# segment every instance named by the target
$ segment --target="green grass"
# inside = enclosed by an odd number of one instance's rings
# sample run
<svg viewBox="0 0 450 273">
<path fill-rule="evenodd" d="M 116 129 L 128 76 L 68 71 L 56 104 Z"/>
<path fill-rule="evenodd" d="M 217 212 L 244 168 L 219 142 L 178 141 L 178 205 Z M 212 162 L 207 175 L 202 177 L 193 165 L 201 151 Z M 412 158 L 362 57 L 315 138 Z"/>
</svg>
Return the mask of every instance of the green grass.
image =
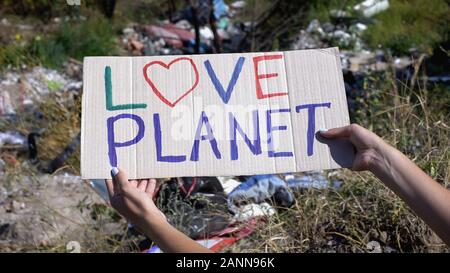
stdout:
<svg viewBox="0 0 450 273">
<path fill-rule="evenodd" d="M 25 64 L 32 65 L 36 63 L 37 61 L 34 56 L 31 55 L 24 46 L 13 44 L 0 47 L 0 69 L 5 69 L 9 67 L 18 68 Z"/>
<path fill-rule="evenodd" d="M 68 58 L 73 58 L 82 61 L 83 57 L 88 56 L 97 56 L 118 55 L 118 50 L 116 25 L 99 15 L 90 18 L 84 21 L 77 21 L 65 22 L 60 25 L 56 32 L 48 34 L 38 34 L 30 42 L 23 44 L 11 44 L 0 48 L 0 67 L 5 68 L 9 67 L 18 68 L 23 65 L 42 65 L 49 68 L 60 68 Z"/>
<path fill-rule="evenodd" d="M 43 39 L 35 39 L 29 46 L 32 55 L 36 57 L 44 66 L 54 68 L 61 66 L 64 61 L 69 57 L 79 60 L 82 60 L 84 56 L 92 56 L 113 55 L 117 54 L 117 48 L 116 35 L 113 27 L 108 20 L 98 17 L 74 25 L 69 23 L 63 23 L 55 34 Z"/>
<path fill-rule="evenodd" d="M 375 17 L 379 22 L 370 26 L 364 35 L 369 43 L 374 49 L 380 45 L 385 48 L 389 49 L 398 54 L 407 54 L 409 49 L 413 47 L 422 52 L 431 52 L 432 48 L 440 42 L 444 41 L 448 34 L 448 26 L 450 22 L 450 9 L 448 3 L 443 0 L 426 1 L 426 0 L 394 0 L 390 2 L 390 8 Z"/>
<path fill-rule="evenodd" d="M 358 0 L 315 0 L 311 6 L 308 15 L 308 20 L 310 21 L 317 18 L 320 22 L 327 22 L 331 21 L 330 10 L 342 10 L 349 13 L 349 14 L 353 14 L 352 7 L 362 1 Z"/>
</svg>

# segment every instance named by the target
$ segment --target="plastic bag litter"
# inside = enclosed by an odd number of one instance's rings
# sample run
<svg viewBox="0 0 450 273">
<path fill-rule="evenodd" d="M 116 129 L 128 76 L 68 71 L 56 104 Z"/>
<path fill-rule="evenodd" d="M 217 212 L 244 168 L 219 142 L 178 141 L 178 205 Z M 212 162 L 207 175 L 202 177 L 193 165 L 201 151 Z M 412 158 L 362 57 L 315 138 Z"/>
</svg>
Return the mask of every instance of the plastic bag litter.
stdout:
<svg viewBox="0 0 450 273">
<path fill-rule="evenodd" d="M 304 175 L 300 177 L 296 177 L 292 175 L 289 175 L 285 177 L 288 187 L 294 190 L 301 189 L 306 189 L 310 188 L 319 189 L 333 188 L 336 189 L 340 188 L 342 181 L 330 181 L 320 172 L 312 172 Z"/>
<path fill-rule="evenodd" d="M 260 204 L 248 204 L 240 207 L 234 216 L 233 219 L 239 222 L 244 222 L 256 217 L 267 217 L 275 214 L 276 212 L 274 208 L 269 204 L 266 202 L 264 202 Z"/>
<path fill-rule="evenodd" d="M 367 17 L 371 17 L 389 8 L 389 1 L 387 0 L 366 0 L 354 6 L 353 9 L 357 12 L 361 13 L 363 16 Z"/>
<path fill-rule="evenodd" d="M 228 206 L 230 211 L 237 214 L 237 205 L 248 203 L 254 203 L 259 204 L 270 198 L 274 198 L 276 205 L 287 207 L 291 206 L 294 202 L 294 197 L 292 193 L 288 188 L 286 182 L 284 181 L 276 175 L 255 175 L 250 177 L 233 190 L 228 196 Z"/>
<path fill-rule="evenodd" d="M 4 132 L 0 132 L 0 147 L 2 147 L 4 145 L 12 145 L 25 146 L 27 142 L 27 140 L 25 136 L 18 132 L 11 131 L 8 131 Z"/>
</svg>

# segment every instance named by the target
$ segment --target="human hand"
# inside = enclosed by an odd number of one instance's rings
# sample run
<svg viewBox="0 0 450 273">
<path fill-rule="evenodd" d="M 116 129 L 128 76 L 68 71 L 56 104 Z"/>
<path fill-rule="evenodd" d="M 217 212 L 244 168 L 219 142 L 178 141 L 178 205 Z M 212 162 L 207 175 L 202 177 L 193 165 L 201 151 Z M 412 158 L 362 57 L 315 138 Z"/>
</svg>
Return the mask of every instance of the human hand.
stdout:
<svg viewBox="0 0 450 273">
<path fill-rule="evenodd" d="M 352 124 L 347 126 L 320 131 L 320 135 L 328 139 L 341 138 L 346 138 L 353 144 L 357 152 L 353 163 L 352 170 L 358 171 L 371 170 L 376 162 L 383 157 L 383 150 L 386 144 L 379 136 L 357 124 Z"/>
<path fill-rule="evenodd" d="M 124 170 L 116 168 L 111 169 L 112 180 L 106 180 L 106 184 L 110 199 L 111 206 L 119 212 L 123 216 L 139 227 L 143 228 L 147 226 L 149 222 L 160 221 L 166 222 L 166 218 L 162 212 L 157 208 L 153 201 L 154 191 L 155 193 L 156 180 L 154 179 L 128 180 Z"/>
<path fill-rule="evenodd" d="M 112 180 L 106 180 L 106 184 L 110 198 L 110 203 L 120 214 L 128 219 L 137 226 L 139 230 L 145 234 L 150 238 L 165 252 L 211 252 L 209 249 L 202 246 L 173 227 L 166 221 L 166 217 L 155 205 L 153 201 L 153 196 L 155 191 L 156 179 L 128 180 L 126 173 L 122 169 L 114 168 L 111 171 Z"/>
</svg>

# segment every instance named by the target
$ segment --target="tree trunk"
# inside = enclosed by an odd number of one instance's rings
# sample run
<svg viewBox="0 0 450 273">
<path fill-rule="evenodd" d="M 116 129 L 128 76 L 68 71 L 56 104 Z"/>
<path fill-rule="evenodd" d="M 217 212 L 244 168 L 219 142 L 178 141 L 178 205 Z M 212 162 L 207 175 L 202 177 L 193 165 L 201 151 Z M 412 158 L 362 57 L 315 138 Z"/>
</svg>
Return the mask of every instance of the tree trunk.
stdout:
<svg viewBox="0 0 450 273">
<path fill-rule="evenodd" d="M 200 52 L 200 34 L 198 18 L 197 6 L 198 8 L 197 1 L 195 0 L 191 0 L 189 1 L 188 1 L 191 7 L 192 17 L 195 33 L 195 39 L 194 52 L 195 54 L 199 54 Z"/>
<path fill-rule="evenodd" d="M 209 3 L 210 8 L 210 12 L 209 21 L 211 29 L 213 34 L 214 40 L 213 39 L 214 51 L 216 53 L 220 53 L 224 50 L 222 50 L 222 46 L 220 38 L 217 32 L 216 24 L 216 20 L 214 12 L 214 0 L 210 0 Z"/>
</svg>

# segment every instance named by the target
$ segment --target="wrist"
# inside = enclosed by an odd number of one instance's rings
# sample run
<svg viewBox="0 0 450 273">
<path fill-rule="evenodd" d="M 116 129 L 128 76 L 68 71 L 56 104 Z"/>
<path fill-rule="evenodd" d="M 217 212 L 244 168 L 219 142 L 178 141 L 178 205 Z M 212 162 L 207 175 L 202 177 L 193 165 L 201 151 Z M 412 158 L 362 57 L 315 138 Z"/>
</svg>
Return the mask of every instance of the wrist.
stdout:
<svg viewBox="0 0 450 273">
<path fill-rule="evenodd" d="M 389 169 L 391 164 L 390 165 L 389 154 L 396 149 L 392 147 L 381 139 L 382 138 L 378 138 L 375 143 L 373 148 L 372 155 L 368 168 L 368 170 L 375 174 L 380 171 Z"/>
<path fill-rule="evenodd" d="M 145 233 L 149 235 L 149 231 L 151 234 L 153 230 L 163 229 L 170 225 L 167 221 L 162 215 L 162 214 L 157 211 L 157 212 L 146 212 L 142 218 L 143 223 L 142 225 L 145 230 Z"/>
<path fill-rule="evenodd" d="M 145 212 L 145 213 L 142 218 L 146 225 L 152 225 L 164 223 L 168 223 L 167 222 L 159 211 L 155 212 L 151 211 L 149 212 Z"/>
</svg>

